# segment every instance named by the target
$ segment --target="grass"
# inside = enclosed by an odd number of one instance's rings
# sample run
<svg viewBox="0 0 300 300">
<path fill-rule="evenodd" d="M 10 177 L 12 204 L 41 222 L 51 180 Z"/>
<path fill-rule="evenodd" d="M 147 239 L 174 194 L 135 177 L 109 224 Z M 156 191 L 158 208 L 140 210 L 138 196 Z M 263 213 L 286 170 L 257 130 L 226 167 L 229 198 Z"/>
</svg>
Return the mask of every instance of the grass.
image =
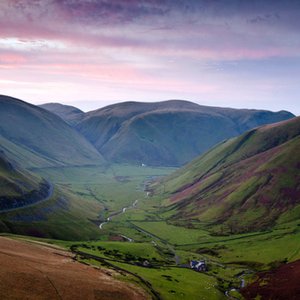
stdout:
<svg viewBox="0 0 300 300">
<path fill-rule="evenodd" d="M 210 300 L 219 299 L 223 299 L 224 295 L 218 290 L 218 284 L 216 279 L 212 277 L 186 269 L 178 268 L 174 268 L 154 269 L 134 266 L 123 263 L 116 263 L 116 265 L 141 276 L 146 280 L 150 282 L 153 288 L 166 300 L 170 299 L 206 299 Z"/>
<path fill-rule="evenodd" d="M 220 251 L 220 256 L 221 261 L 226 262 L 243 261 L 256 262 L 264 264 L 269 264 L 275 261 L 282 261 L 300 258 L 300 254 L 299 252 L 300 248 L 299 244 L 300 232 L 294 234 L 274 237 L 269 238 L 267 237 L 263 239 L 259 240 L 258 239 L 245 241 L 239 241 L 239 243 L 226 243 L 226 250 Z"/>
<path fill-rule="evenodd" d="M 54 166 L 71 165 L 104 164 L 104 159 L 88 141 L 80 134 L 75 130 L 69 126 L 57 116 L 40 108 L 14 98 L 2 95 L 0 98 L 1 111 L 0 109 L 1 129 L 1 135 L 10 141 L 9 145 L 16 144 L 12 147 L 5 145 L 8 152 L 13 151 L 12 156 L 17 159 L 21 165 L 25 166 L 35 167 L 38 162 L 42 163 L 38 167 L 51 165 Z M 21 160 L 17 154 L 16 151 L 24 155 Z M 27 157 L 27 161 L 22 159 Z"/>
<path fill-rule="evenodd" d="M 294 121 L 290 121 L 295 127 L 290 133 L 284 131 L 288 125 L 276 126 L 269 128 L 263 128 L 251 131 L 239 137 L 220 144 L 188 165 L 164 179 L 157 185 L 153 184 L 156 196 L 164 200 L 161 203 L 168 212 L 168 220 L 179 221 L 188 223 L 190 219 L 197 219 L 206 222 L 215 223 L 215 227 L 211 227 L 211 233 L 226 234 L 250 232 L 269 228 L 273 226 L 277 218 L 287 210 L 291 210 L 299 198 L 299 190 L 298 186 L 299 180 L 298 151 L 300 143 L 300 137 L 295 136 L 299 130 L 300 125 L 299 118 Z M 278 129 L 282 136 L 276 136 Z M 271 132 L 275 136 L 270 136 Z"/>
<path fill-rule="evenodd" d="M 134 221 L 133 224 L 142 229 L 167 242 L 175 245 L 178 244 L 186 244 L 197 243 L 205 239 L 209 235 L 206 231 L 198 229 L 189 229 L 184 227 L 176 226 L 168 224 L 164 221 L 142 222 Z"/>
<path fill-rule="evenodd" d="M 158 268 L 144 267 L 117 261 L 109 261 L 109 264 L 116 267 L 136 275 L 148 283 L 155 292 L 159 294 L 162 299 L 217 299 L 221 299 L 225 298 L 223 294 L 218 287 L 218 280 L 214 277 L 199 273 L 188 269 L 173 267 L 162 267 Z M 86 259 L 82 255 L 81 260 L 103 267 L 103 261 L 102 263 L 96 260 Z M 84 249 L 86 253 L 98 253 L 96 251 Z M 113 250 L 118 249 L 118 242 L 115 247 L 112 248 Z M 102 246 L 106 246 L 105 242 Z"/>
<path fill-rule="evenodd" d="M 164 265 L 165 258 L 162 252 L 158 250 L 158 248 L 154 247 L 152 243 L 146 242 L 139 243 L 125 242 L 121 242 L 101 241 L 99 242 L 87 242 L 83 243 L 75 244 L 78 250 L 105 258 L 113 260 L 129 261 L 140 262 L 147 260 L 155 264 L 159 263 Z"/>
<path fill-rule="evenodd" d="M 56 183 L 63 185 L 67 187 L 84 199 L 93 199 L 99 201 L 108 211 L 113 212 L 122 209 L 123 207 L 131 205 L 136 199 L 144 197 L 144 182 L 153 178 L 166 175 L 173 171 L 175 168 L 158 168 L 124 165 L 109 165 L 105 166 L 73 167 L 51 168 L 46 168 L 37 170 L 37 173 Z"/>
<path fill-rule="evenodd" d="M 141 167 L 124 165 L 114 165 L 103 167 L 80 167 L 47 168 L 38 170 L 38 174 L 47 178 L 55 183 L 69 201 L 65 211 L 50 209 L 58 205 L 58 193 L 54 198 L 31 209 L 5 215 L 2 219 L 15 230 L 23 234 L 31 234 L 28 228 L 37 228 L 44 233 L 44 237 L 60 239 L 70 239 L 74 241 L 67 241 L 48 239 L 35 239 L 59 245 L 69 249 L 77 245 L 76 249 L 98 257 L 103 261 L 89 260 L 89 262 L 111 268 L 108 264 L 112 264 L 135 274 L 147 281 L 164 299 L 223 299 L 225 290 L 239 287 L 240 283 L 239 274 L 244 271 L 269 269 L 284 261 L 292 261 L 300 258 L 299 240 L 300 236 L 298 222 L 300 209 L 296 207 L 281 216 L 274 230 L 226 235 L 215 235 L 211 223 L 192 219 L 187 223 L 180 219 L 170 219 L 171 214 L 163 208 L 163 197 L 146 197 L 144 191 L 144 182 L 168 173 L 174 169 Z M 180 257 L 180 264 L 187 264 L 192 259 L 205 259 L 209 267 L 209 273 L 201 274 L 185 268 L 173 267 L 175 254 Z M 111 214 L 133 203 L 134 199 L 138 199 L 137 207 L 128 209 L 126 213 L 115 216 L 100 231 L 97 224 Z M 133 243 L 109 240 L 122 235 L 135 239 Z M 20 216 L 46 217 L 42 220 L 16 221 Z M 241 195 L 255 184 L 256 180 L 250 181 L 242 188 L 237 190 Z M 139 266 L 145 259 L 157 268 L 147 268 Z M 250 211 L 246 220 L 253 218 Z M 129 276 L 124 280 L 136 280 Z M 94 224 L 91 220 L 98 220 Z"/>
<path fill-rule="evenodd" d="M 164 299 L 225 299 L 224 292 L 240 286 L 240 275 L 248 271 L 247 280 L 251 280 L 251 272 L 273 268 L 283 263 L 300 259 L 300 206 L 294 206 L 291 189 L 295 189 L 299 181 L 299 138 L 294 138 L 299 126 L 297 122 L 292 124 L 288 135 L 282 134 L 278 126 L 256 130 L 219 144 L 201 157 L 164 179 L 160 179 L 160 185 L 152 185 L 158 194 L 151 196 L 145 194 L 145 188 L 152 180 L 170 174 L 175 168 L 158 168 L 124 164 L 104 164 L 97 166 L 52 166 L 62 163 L 58 160 L 82 164 L 89 161 L 89 143 L 83 153 L 81 148 L 73 159 L 69 152 L 57 153 L 52 157 L 44 156 L 23 145 L 16 145 L 0 137 L 1 146 L 8 154 L 18 157 L 39 176 L 47 179 L 55 184 L 55 192 L 50 200 L 7 213 L 1 213 L 0 231 L 36 236 L 35 241 L 52 243 L 74 251 L 80 251 L 86 255 L 77 255 L 78 260 L 87 261 L 107 267 L 120 268 L 131 274 L 130 280 L 147 283 Z M 205 259 L 209 269 L 205 274 L 194 272 L 187 267 L 191 259 Z M 60 134 L 54 135 L 58 138 L 47 149 L 58 148 Z M 98 226 L 110 216 L 111 220 L 100 230 Z M 121 241 L 123 236 L 133 238 L 134 242 Z M 1 186 L 1 190 L 11 194 L 15 191 Z M 0 177 L 11 179 L 0 168 Z M 270 199 L 274 200 L 270 206 L 264 206 Z M 147 260 L 151 267 L 142 267 Z M 124 207 L 128 208 L 125 213 L 119 214 Z M 75 142 L 80 138 L 74 133 Z M 43 139 L 43 146 L 50 141 Z M 275 145 L 277 150 L 268 152 Z M 236 291 L 234 297 L 241 297 Z M 287 211 L 279 210 L 285 206 Z M 50 131 L 49 136 L 57 133 Z M 136 206 L 131 206 L 137 199 Z"/>
<path fill-rule="evenodd" d="M 278 228 L 268 232 L 259 232 L 251 235 L 243 234 L 236 236 L 223 237 L 223 239 L 211 237 L 209 242 L 196 245 L 183 245 L 179 247 L 182 249 L 189 250 L 195 252 L 199 249 L 205 249 L 208 254 L 210 249 L 216 252 L 214 259 L 225 264 L 232 264 L 232 263 L 251 266 L 251 263 L 258 263 L 260 267 L 267 268 L 272 262 L 288 260 L 286 261 L 292 261 L 296 259 L 300 259 L 300 244 L 299 246 L 300 230 L 291 223 L 290 226 L 286 225 L 286 227 Z"/>
<path fill-rule="evenodd" d="M 74 194 L 68 192 L 55 189 L 53 197 L 45 202 L 38 203 L 29 207 L 19 209 L 9 212 L 1 214 L 0 228 L 2 232 L 9 232 L 48 238 L 76 240 L 79 239 L 91 239 L 100 238 L 100 234 L 98 228 L 91 220 L 97 220 L 98 213 L 101 209 L 101 205 L 96 202 L 84 202 Z"/>
</svg>

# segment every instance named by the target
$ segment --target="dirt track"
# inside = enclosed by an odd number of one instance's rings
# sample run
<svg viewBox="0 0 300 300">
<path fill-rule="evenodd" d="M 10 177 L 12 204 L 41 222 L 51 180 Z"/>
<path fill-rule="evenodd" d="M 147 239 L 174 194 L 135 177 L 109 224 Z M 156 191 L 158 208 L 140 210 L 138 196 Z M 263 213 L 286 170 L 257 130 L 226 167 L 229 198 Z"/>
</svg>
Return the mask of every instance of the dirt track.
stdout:
<svg viewBox="0 0 300 300">
<path fill-rule="evenodd" d="M 258 299 L 256 295 L 260 295 L 260 299 L 265 300 L 269 299 L 276 300 L 300 300 L 300 259 L 298 261 L 280 266 L 279 268 L 269 272 L 265 272 L 258 274 L 259 278 L 253 283 L 241 290 L 243 296 L 247 299 Z"/>
<path fill-rule="evenodd" d="M 79 263 L 72 260 L 72 253 L 27 242 L 0 237 L 0 299 L 80 299 L 119 300 L 126 299 L 149 299 L 143 290 L 129 284 L 118 281 L 112 277 L 105 271 L 99 270 Z"/>
</svg>

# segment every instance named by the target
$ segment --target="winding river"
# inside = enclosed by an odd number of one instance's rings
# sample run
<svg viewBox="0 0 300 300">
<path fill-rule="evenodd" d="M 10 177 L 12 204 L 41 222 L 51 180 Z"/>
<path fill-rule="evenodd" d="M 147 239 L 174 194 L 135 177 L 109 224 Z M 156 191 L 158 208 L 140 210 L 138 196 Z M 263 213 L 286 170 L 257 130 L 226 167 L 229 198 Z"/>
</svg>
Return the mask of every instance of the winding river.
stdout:
<svg viewBox="0 0 300 300">
<path fill-rule="evenodd" d="M 114 217 L 126 212 L 127 209 L 134 208 L 137 206 L 138 200 L 135 200 L 131 206 L 125 207 L 122 208 L 121 211 L 112 213 L 106 220 L 107 221 L 102 222 L 99 226 L 99 229 L 102 230 L 104 225 L 111 221 L 112 219 L 112 217 Z M 125 236 L 122 236 L 126 239 L 131 242 L 134 240 Z"/>
</svg>

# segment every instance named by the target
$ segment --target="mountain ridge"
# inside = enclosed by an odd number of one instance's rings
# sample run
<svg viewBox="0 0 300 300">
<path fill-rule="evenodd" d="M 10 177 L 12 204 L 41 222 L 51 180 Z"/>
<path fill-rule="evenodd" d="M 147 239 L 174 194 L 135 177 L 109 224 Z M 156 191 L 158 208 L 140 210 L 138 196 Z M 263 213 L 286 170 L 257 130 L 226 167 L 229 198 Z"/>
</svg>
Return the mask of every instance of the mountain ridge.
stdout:
<svg viewBox="0 0 300 300">
<path fill-rule="evenodd" d="M 74 130 L 71 126 L 64 122 L 61 118 L 45 109 L 30 104 L 18 99 L 2 95 L 0 98 L 0 116 L 1 120 L 0 129 L 0 139 L 1 141 L 0 148 L 5 151 L 8 156 L 27 167 L 61 166 L 65 165 L 102 164 L 104 160 L 101 155 L 84 137 Z"/>
<path fill-rule="evenodd" d="M 52 103 L 47 103 L 39 105 L 38 106 L 51 112 L 57 115 L 62 118 L 65 122 L 72 126 L 76 125 L 81 119 L 84 115 L 84 112 L 76 107 L 68 105 L 60 104 L 62 103 L 50 102 Z"/>
<path fill-rule="evenodd" d="M 102 155 L 107 161 L 117 163 L 143 164 L 157 166 L 181 166 L 221 141 L 238 135 L 245 131 L 263 124 L 271 123 L 291 118 L 292 114 L 286 111 L 272 112 L 264 110 L 224 108 L 204 106 L 184 100 L 170 100 L 152 103 L 131 101 L 113 104 L 102 108 L 85 113 L 74 107 L 57 103 L 44 104 L 38 107 L 10 97 L 0 96 L 0 104 L 3 108 L 2 118 L 5 122 L 0 127 L 2 149 L 7 151 L 13 149 L 15 156 L 25 155 L 26 160 L 33 155 L 35 163 L 45 166 L 69 164 L 91 164 L 95 162 L 103 162 Z M 15 103 L 8 119 L 7 113 L 10 101 Z M 15 119 L 16 124 L 20 123 L 17 129 L 10 125 L 10 119 Z M 49 142 L 53 146 L 51 150 L 45 145 Z M 43 129 L 46 133 L 41 133 L 37 128 Z M 18 109 L 18 115 L 14 114 Z M 29 117 L 24 117 L 26 113 Z M 68 135 L 68 140 L 64 139 Z M 39 143 L 35 142 L 39 138 Z"/>
<path fill-rule="evenodd" d="M 202 106 L 192 102 L 180 100 L 171 100 L 152 103 L 126 102 L 112 105 L 86 113 L 82 119 L 75 127 L 80 132 L 102 153 L 107 160 L 120 163 L 124 162 L 138 164 L 178 166 L 184 164 L 211 147 L 221 141 L 263 124 L 279 121 L 295 116 L 287 111 L 274 112 L 259 110 L 237 109 Z"/>
</svg>

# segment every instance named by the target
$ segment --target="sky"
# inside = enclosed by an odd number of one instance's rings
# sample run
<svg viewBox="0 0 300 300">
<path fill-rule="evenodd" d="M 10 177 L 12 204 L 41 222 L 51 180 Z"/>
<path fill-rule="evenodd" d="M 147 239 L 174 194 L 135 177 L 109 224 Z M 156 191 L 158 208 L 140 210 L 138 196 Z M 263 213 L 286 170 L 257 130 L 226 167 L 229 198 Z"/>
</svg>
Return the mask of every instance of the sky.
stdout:
<svg viewBox="0 0 300 300">
<path fill-rule="evenodd" d="M 173 99 L 185 99 L 204 105 L 228 107 L 266 109 L 274 111 L 288 110 L 300 116 L 300 0 L 117 0 L 0 0 L 0 94 L 12 96 L 34 104 L 57 102 L 75 106 L 86 111 L 113 103 L 127 101 L 138 101 L 149 102 Z"/>
</svg>

